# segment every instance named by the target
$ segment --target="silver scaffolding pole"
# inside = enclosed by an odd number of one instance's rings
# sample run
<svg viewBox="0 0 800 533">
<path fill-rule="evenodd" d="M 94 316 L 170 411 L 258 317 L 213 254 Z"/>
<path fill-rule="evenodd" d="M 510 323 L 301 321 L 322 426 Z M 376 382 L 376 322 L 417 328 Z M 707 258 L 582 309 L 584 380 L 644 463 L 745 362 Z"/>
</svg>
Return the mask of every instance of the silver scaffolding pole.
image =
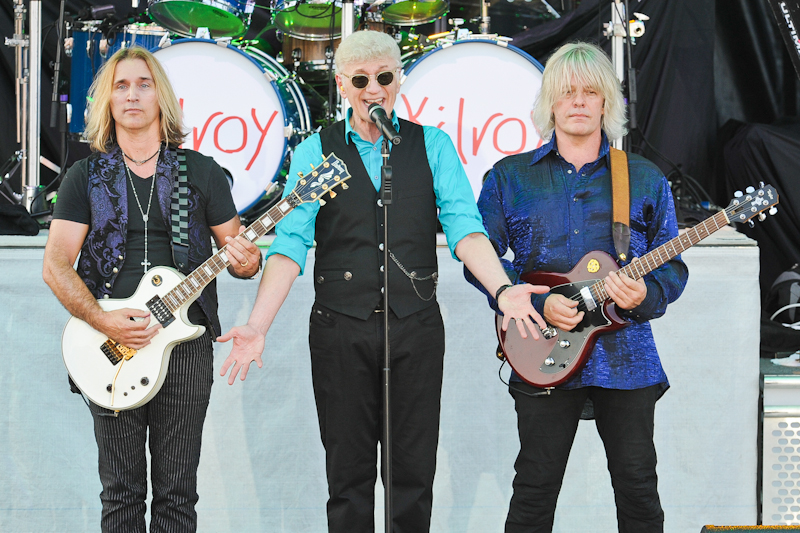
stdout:
<svg viewBox="0 0 800 533">
<path fill-rule="evenodd" d="M 28 65 L 28 133 L 27 173 L 23 179 L 23 200 L 26 208 L 31 213 L 33 200 L 39 190 L 40 178 L 40 105 L 41 83 L 41 23 L 42 17 L 41 0 L 29 0 L 29 42 Z"/>
</svg>

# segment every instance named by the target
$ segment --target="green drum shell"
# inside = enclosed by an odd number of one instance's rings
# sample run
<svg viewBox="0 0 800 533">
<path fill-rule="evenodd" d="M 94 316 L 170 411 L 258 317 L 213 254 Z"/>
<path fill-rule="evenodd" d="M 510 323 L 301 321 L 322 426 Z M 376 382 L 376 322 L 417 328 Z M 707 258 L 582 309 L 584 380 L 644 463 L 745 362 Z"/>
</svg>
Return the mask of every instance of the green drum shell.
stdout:
<svg viewBox="0 0 800 533">
<path fill-rule="evenodd" d="M 285 34 L 300 39 L 314 41 L 322 41 L 341 37 L 342 17 L 341 1 L 337 0 L 333 2 L 324 2 L 316 0 L 304 1 L 290 1 L 278 0 L 273 13 L 273 22 L 278 29 Z M 357 17 L 354 16 L 354 30 L 358 24 Z"/>
<path fill-rule="evenodd" d="M 449 3 L 445 0 L 395 0 L 383 7 L 382 14 L 383 20 L 389 24 L 397 26 L 412 26 L 424 24 L 435 20 L 445 15 L 449 10 Z"/>
<path fill-rule="evenodd" d="M 193 38 L 199 28 L 207 27 L 212 38 L 241 36 L 248 30 L 250 22 L 250 14 L 245 12 L 245 3 L 238 0 L 150 0 L 148 11 L 149 16 L 161 25 L 180 35 Z"/>
</svg>

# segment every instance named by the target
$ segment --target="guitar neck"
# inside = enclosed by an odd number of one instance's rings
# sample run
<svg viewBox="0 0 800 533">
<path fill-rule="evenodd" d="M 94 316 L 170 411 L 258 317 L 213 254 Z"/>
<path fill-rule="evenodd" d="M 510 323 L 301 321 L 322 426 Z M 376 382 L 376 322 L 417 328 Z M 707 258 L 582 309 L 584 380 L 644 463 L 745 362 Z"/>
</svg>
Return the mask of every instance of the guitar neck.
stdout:
<svg viewBox="0 0 800 533">
<path fill-rule="evenodd" d="M 228 245 L 225 245 L 166 294 L 161 299 L 167 307 L 173 313 L 185 304 L 191 301 L 212 281 L 231 264 L 226 253 Z M 250 242 L 255 242 L 273 228 L 277 223 L 302 202 L 294 191 L 280 201 L 252 224 L 240 236 Z"/>
<path fill-rule="evenodd" d="M 622 273 L 636 281 L 661 266 L 681 253 L 730 223 L 726 211 L 721 211 L 702 222 L 641 257 L 636 257 L 628 264 L 617 272 Z M 609 296 L 605 289 L 605 282 L 601 280 L 591 286 L 590 290 L 598 304 L 607 300 Z"/>
</svg>

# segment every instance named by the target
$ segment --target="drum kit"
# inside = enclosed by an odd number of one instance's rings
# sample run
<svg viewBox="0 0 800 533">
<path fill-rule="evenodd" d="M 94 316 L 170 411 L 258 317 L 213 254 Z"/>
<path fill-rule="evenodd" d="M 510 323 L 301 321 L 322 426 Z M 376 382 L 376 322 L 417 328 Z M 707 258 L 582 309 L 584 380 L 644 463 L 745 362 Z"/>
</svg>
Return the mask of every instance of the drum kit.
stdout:
<svg viewBox="0 0 800 533">
<path fill-rule="evenodd" d="M 182 106 L 188 134 L 184 146 L 213 157 L 229 173 L 235 205 L 244 218 L 257 216 L 276 200 L 274 192 L 267 196 L 264 192 L 284 182 L 294 147 L 306 137 L 337 118 L 336 101 L 319 117 L 309 102 L 323 100 L 319 92 L 329 93 L 333 72 L 333 55 L 342 33 L 342 6 L 339 0 L 273 0 L 270 20 L 282 42 L 277 53 L 270 53 L 256 40 L 244 40 L 255 7 L 254 0 L 149 0 L 147 23 L 112 25 L 105 21 L 76 21 L 69 25 L 65 48 L 71 57 L 70 98 L 72 109 L 69 131 L 76 140 L 83 135 L 88 90 L 99 68 L 117 49 L 137 45 L 151 50 L 164 66 Z M 508 44 L 509 39 L 495 35 L 473 34 L 458 27 L 435 36 L 415 35 L 415 26 L 442 20 L 449 10 L 448 0 L 377 0 L 367 3 L 355 1 L 354 29 L 371 29 L 392 34 L 400 46 L 405 70 L 396 109 L 399 116 L 418 123 L 438 127 L 450 134 L 477 195 L 483 175 L 502 156 L 534 148 L 540 141 L 529 116 L 541 80 L 542 67 L 526 53 Z"/>
</svg>

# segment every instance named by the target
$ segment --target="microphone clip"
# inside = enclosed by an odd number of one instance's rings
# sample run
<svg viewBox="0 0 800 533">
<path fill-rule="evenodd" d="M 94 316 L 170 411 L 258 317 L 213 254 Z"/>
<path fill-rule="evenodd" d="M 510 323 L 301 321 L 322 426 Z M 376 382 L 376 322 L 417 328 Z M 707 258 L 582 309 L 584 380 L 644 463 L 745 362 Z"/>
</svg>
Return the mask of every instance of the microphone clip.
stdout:
<svg viewBox="0 0 800 533">
<path fill-rule="evenodd" d="M 385 138 L 393 144 L 397 145 L 402 141 L 402 137 L 400 136 L 386 112 L 379 103 L 374 103 L 369 106 L 368 111 L 369 118 L 377 125 Z"/>
</svg>

